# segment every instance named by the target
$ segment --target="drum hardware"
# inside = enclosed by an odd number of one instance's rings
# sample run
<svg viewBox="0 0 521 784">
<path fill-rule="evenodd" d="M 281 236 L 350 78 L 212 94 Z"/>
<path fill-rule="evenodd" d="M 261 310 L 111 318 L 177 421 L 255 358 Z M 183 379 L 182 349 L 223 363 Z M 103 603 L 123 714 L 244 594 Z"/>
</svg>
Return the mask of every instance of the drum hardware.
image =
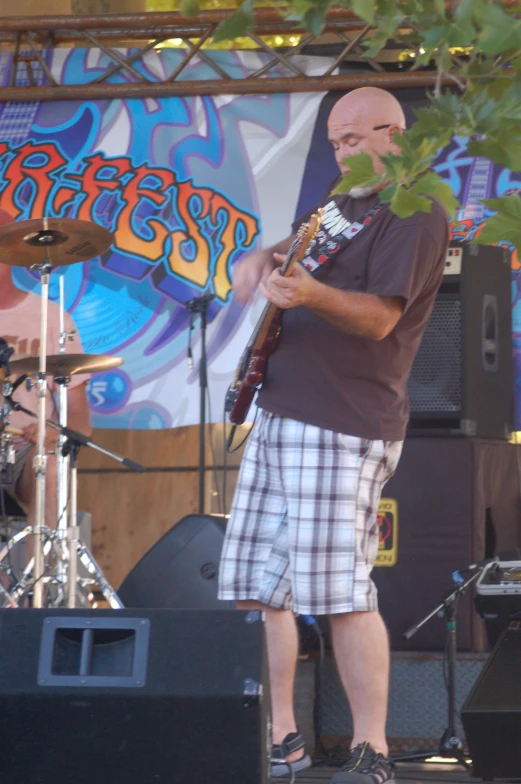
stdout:
<svg viewBox="0 0 521 784">
<path fill-rule="evenodd" d="M 112 357 L 90 357 L 90 365 L 85 355 L 64 355 L 65 345 L 70 336 L 64 330 L 63 305 L 63 277 L 61 281 L 59 354 L 46 358 L 49 286 L 51 269 L 90 259 L 108 250 L 112 243 L 112 234 L 102 227 L 85 221 L 69 219 L 42 218 L 3 225 L 0 229 L 0 246 L 2 250 L 2 262 L 14 266 L 28 267 L 39 274 L 41 285 L 40 345 L 39 356 L 12 362 L 10 373 L 22 372 L 21 377 L 13 384 L 4 385 L 4 397 L 2 409 L 2 437 L 9 451 L 8 406 L 36 417 L 37 425 L 36 453 L 33 463 L 36 485 L 36 509 L 34 526 L 27 528 L 0 550 L 0 564 L 13 545 L 30 535 L 34 542 L 34 555 L 24 571 L 17 587 L 10 593 L 0 585 L 0 600 L 4 598 L 4 606 L 19 606 L 19 601 L 32 590 L 32 607 L 43 607 L 43 584 L 56 584 L 61 591 L 67 581 L 67 605 L 75 607 L 77 590 L 77 554 L 90 574 L 98 580 L 112 606 L 122 606 L 114 591 L 108 584 L 90 553 L 79 540 L 77 525 L 67 526 L 69 516 L 76 523 L 77 468 L 71 468 L 71 491 L 70 508 L 66 495 L 68 466 L 65 455 L 67 441 L 75 462 L 79 446 L 88 445 L 139 471 L 141 467 L 100 447 L 90 440 L 65 427 L 67 419 L 66 404 L 67 387 L 71 374 L 94 372 L 123 364 L 121 359 Z M 58 495 L 58 522 L 56 532 L 45 526 L 45 486 L 47 459 L 45 445 L 46 423 L 60 432 L 59 450 L 64 460 L 60 462 L 60 491 Z M 38 402 L 36 415 L 13 401 L 12 394 L 27 375 L 34 375 Z M 46 416 L 47 375 L 52 375 L 60 385 L 60 424 L 49 422 Z M 44 560 L 52 555 L 57 559 L 57 569 L 48 569 Z M 4 382 L 7 374 L 1 367 L 0 382 Z M 6 462 L 10 463 L 12 452 L 6 452 Z"/>
<path fill-rule="evenodd" d="M 11 435 L 13 434 L 8 426 L 8 422 L 9 406 L 2 399 L 2 405 L 0 413 L 0 492 L 2 487 L 10 484 L 12 480 L 13 468 L 15 458 Z M 0 382 L 2 389 L 6 384 L 6 377 L 10 372 L 9 364 L 13 349 L 9 347 L 6 341 L 0 337 Z"/>
<path fill-rule="evenodd" d="M 93 579 L 88 581 L 89 585 L 94 581 L 99 587 L 106 600 L 112 608 L 116 609 L 124 606 L 114 590 L 103 575 L 102 571 L 90 551 L 79 539 L 79 530 L 77 525 L 69 525 L 64 533 L 59 520 L 56 531 L 43 526 L 41 533 L 46 540 L 42 549 L 44 555 L 54 551 L 59 563 L 63 563 L 67 568 L 65 579 L 67 583 L 67 606 L 76 607 L 78 578 L 77 565 L 79 560 Z M 81 446 L 87 446 L 102 453 L 136 472 L 144 472 L 144 467 L 136 462 L 108 450 L 77 431 L 61 425 L 46 419 L 46 425 L 56 430 L 65 438 L 64 450 L 70 461 L 70 497 L 67 502 L 70 521 L 77 521 L 77 457 Z M 32 589 L 34 594 L 35 579 L 34 574 L 35 557 L 27 565 L 18 586 L 11 593 L 11 597 L 17 602 Z M 51 579 L 63 588 L 63 578 L 52 574 L 52 570 L 45 569 L 39 580 L 43 585 Z M 8 396 L 8 400 L 13 410 L 19 410 L 35 419 L 38 415 L 18 403 Z M 12 546 L 26 537 L 35 533 L 34 527 L 28 527 L 12 540 Z M 8 554 L 11 541 L 0 552 L 0 564 Z M 33 572 L 33 580 L 29 579 Z M 51 570 L 51 575 L 45 574 Z M 57 569 L 58 573 L 63 570 Z"/>
<path fill-rule="evenodd" d="M 65 450 L 66 439 L 60 432 L 55 455 L 57 466 L 57 487 L 56 498 L 57 530 L 62 539 L 62 545 L 65 549 L 71 543 L 73 548 L 69 553 L 75 550 L 74 542 L 67 543 L 68 519 L 68 492 L 69 460 Z M 62 274 L 59 279 L 59 318 L 60 322 L 59 343 L 59 354 L 64 357 L 67 340 L 74 341 L 74 331 L 70 335 L 65 331 L 64 278 Z M 66 575 L 66 566 L 62 561 L 58 561 L 58 574 L 63 586 L 68 578 L 68 599 L 67 603 L 70 608 L 75 606 L 77 579 L 77 567 L 70 562 L 70 573 Z M 66 381 L 70 380 L 70 376 L 62 377 L 60 374 L 60 379 L 65 383 L 58 383 L 58 411 L 59 423 L 62 427 L 67 425 L 67 407 L 68 403 L 67 392 L 68 385 Z M 72 516 L 73 525 L 76 526 L 76 519 Z"/>
</svg>

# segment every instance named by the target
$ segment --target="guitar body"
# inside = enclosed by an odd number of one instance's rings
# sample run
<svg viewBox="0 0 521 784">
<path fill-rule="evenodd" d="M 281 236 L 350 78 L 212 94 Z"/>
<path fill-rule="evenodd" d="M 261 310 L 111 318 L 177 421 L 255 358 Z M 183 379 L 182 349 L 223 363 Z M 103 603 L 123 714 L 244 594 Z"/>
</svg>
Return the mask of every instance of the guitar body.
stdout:
<svg viewBox="0 0 521 784">
<path fill-rule="evenodd" d="M 250 408 L 256 393 L 264 378 L 267 361 L 274 348 L 280 330 L 282 313 L 279 309 L 272 318 L 267 334 L 262 343 L 259 347 L 247 348 L 243 354 L 236 379 L 230 386 L 227 393 L 225 406 L 230 422 L 236 425 L 243 424 Z"/>
<path fill-rule="evenodd" d="M 267 361 L 274 347 L 281 328 L 282 310 L 268 302 L 264 309 L 252 336 L 242 356 L 236 371 L 234 379 L 227 392 L 225 403 L 225 410 L 228 414 L 229 420 L 235 425 L 242 425 L 245 420 L 256 393 L 263 382 Z M 298 234 L 290 249 L 285 262 L 280 271 L 282 276 L 290 274 L 293 265 L 302 260 L 309 245 L 319 228 L 322 218 L 322 209 L 317 214 L 312 216 L 308 224 L 304 224 L 299 230 Z"/>
</svg>

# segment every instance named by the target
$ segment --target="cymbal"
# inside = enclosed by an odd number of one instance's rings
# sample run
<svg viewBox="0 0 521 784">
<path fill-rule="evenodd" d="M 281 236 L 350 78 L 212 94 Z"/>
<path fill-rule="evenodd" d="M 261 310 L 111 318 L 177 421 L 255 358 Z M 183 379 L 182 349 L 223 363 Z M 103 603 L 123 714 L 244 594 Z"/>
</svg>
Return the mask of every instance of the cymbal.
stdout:
<svg viewBox="0 0 521 784">
<path fill-rule="evenodd" d="M 52 267 L 65 266 L 90 259 L 108 250 L 113 242 L 113 235 L 104 228 L 88 221 L 63 218 L 41 218 L 10 223 L 0 226 L 0 262 L 13 266 L 30 267 L 48 260 Z"/>
<path fill-rule="evenodd" d="M 46 356 L 46 375 L 56 378 L 61 378 L 79 374 L 100 372 L 113 369 L 123 364 L 123 359 L 109 355 L 93 354 L 60 354 Z M 40 360 L 38 356 L 30 356 L 14 360 L 9 363 L 11 375 L 17 375 L 38 373 Z"/>
</svg>

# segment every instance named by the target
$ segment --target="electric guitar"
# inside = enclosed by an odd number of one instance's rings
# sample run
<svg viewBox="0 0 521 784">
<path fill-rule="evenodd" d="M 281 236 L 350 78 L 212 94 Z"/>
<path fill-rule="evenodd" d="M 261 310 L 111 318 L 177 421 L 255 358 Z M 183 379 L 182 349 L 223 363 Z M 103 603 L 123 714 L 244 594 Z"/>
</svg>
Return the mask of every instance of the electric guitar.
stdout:
<svg viewBox="0 0 521 784">
<path fill-rule="evenodd" d="M 227 392 L 225 403 L 225 410 L 230 421 L 235 425 L 243 424 L 258 389 L 263 382 L 267 361 L 274 347 L 281 328 L 282 310 L 268 301 L 238 364 L 234 379 Z M 319 209 L 317 214 L 313 214 L 308 223 L 302 224 L 291 246 L 285 261 L 280 270 L 282 276 L 289 275 L 294 265 L 302 260 L 321 223 L 323 210 Z"/>
</svg>

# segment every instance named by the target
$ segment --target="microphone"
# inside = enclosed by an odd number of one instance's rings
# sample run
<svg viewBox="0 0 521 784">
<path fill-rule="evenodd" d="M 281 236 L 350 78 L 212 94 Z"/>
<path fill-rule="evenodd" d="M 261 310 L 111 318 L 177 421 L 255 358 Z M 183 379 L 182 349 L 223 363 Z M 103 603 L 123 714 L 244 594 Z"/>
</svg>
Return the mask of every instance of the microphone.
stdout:
<svg viewBox="0 0 521 784">
<path fill-rule="evenodd" d="M 488 566 L 494 565 L 492 570 L 495 571 L 499 566 L 499 560 L 498 556 L 494 556 L 494 557 L 475 562 L 465 567 L 452 572 L 452 578 L 454 583 L 459 584 L 463 583 L 465 581 L 461 573 L 472 572 L 483 569 Z"/>
<path fill-rule="evenodd" d="M 490 564 L 498 563 L 498 555 L 490 558 L 484 559 L 471 564 L 460 571 L 475 571 L 484 567 Z"/>
</svg>

